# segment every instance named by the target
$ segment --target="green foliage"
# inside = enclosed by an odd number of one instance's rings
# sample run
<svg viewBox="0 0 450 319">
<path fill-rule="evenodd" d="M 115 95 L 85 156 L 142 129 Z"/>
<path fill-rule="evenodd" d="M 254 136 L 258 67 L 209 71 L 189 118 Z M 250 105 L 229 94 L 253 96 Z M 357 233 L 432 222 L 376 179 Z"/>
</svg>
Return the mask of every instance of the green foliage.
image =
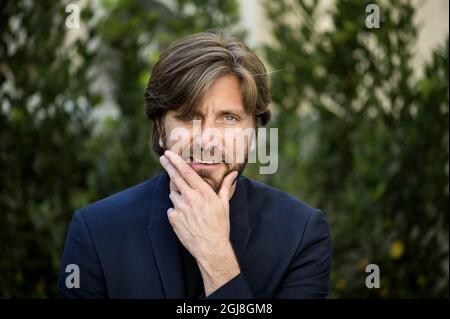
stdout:
<svg viewBox="0 0 450 319">
<path fill-rule="evenodd" d="M 272 76 L 272 98 L 277 107 L 278 115 L 272 125 L 280 129 L 280 169 L 276 175 L 264 177 L 266 182 L 292 192 L 304 200 L 324 210 L 330 220 L 334 244 L 334 268 L 332 276 L 332 297 L 448 297 L 448 43 L 434 51 L 433 58 L 422 73 L 412 67 L 414 48 L 418 28 L 413 22 L 414 9 L 409 1 L 391 1 L 380 4 L 382 17 L 380 29 L 365 28 L 365 1 L 337 1 L 327 14 L 331 19 L 334 28 L 320 28 L 324 16 L 318 14 L 318 1 L 299 1 L 293 5 L 290 1 L 266 2 L 267 14 L 273 24 L 276 46 L 265 47 L 267 59 L 274 69 L 285 69 Z M 381 288 L 369 290 L 365 286 L 365 266 L 369 263 L 379 264 L 381 271 Z M 303 22 L 295 27 L 288 23 L 291 18 Z"/>
<path fill-rule="evenodd" d="M 85 44 L 78 40 L 69 47 L 65 47 L 65 8 L 53 1 L 38 5 L 28 1 L 8 1 L 1 6 L 1 44 L 0 99 L 1 103 L 0 122 L 1 131 L 0 146 L 0 297 L 23 296 L 42 297 L 55 294 L 55 275 L 58 268 L 68 219 L 77 203 L 77 196 L 85 194 L 88 185 L 85 178 L 92 169 L 91 159 L 84 146 L 84 141 L 91 137 L 91 125 L 87 118 L 99 98 L 89 89 L 89 78 L 87 71 L 93 59 Z M 72 63 L 76 58 L 77 66 Z"/>
</svg>

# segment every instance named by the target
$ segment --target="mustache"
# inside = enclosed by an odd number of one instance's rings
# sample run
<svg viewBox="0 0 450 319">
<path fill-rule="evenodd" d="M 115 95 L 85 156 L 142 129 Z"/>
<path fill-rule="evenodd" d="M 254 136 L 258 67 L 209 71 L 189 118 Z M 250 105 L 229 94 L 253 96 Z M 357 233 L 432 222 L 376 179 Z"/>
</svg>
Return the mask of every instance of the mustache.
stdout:
<svg viewBox="0 0 450 319">
<path fill-rule="evenodd" d="M 195 160 L 200 161 L 200 160 L 204 161 L 208 161 L 218 163 L 234 163 L 238 156 L 232 152 L 226 152 L 222 150 L 214 149 L 204 149 L 198 148 L 195 152 L 193 147 L 187 147 L 176 149 L 176 150 L 169 148 L 164 144 L 163 151 L 171 149 L 171 150 L 176 152 L 185 162 L 191 162 Z M 247 154 L 243 156 L 242 162 L 246 162 Z"/>
</svg>

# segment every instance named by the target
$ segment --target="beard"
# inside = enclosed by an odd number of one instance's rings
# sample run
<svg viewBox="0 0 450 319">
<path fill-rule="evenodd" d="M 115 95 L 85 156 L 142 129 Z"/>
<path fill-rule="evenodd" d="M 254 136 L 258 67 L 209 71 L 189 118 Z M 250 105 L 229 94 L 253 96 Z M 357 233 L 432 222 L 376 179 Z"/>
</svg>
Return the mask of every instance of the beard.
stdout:
<svg viewBox="0 0 450 319">
<path fill-rule="evenodd" d="M 244 170 L 247 163 L 247 158 L 246 158 L 244 163 L 235 164 L 231 164 L 225 163 L 226 167 L 225 173 L 218 179 L 208 170 L 201 170 L 203 169 L 196 170 L 197 174 L 218 194 L 222 186 L 223 181 L 225 177 L 226 176 L 233 171 L 237 171 L 238 173 L 237 179 L 240 176 Z"/>
<path fill-rule="evenodd" d="M 206 170 L 202 169 L 194 170 L 215 192 L 217 194 L 218 194 L 222 186 L 223 181 L 226 176 L 233 171 L 237 171 L 238 175 L 236 179 L 241 175 L 245 168 L 248 161 L 248 153 L 246 152 L 243 163 L 227 163 L 225 162 L 221 164 L 225 166 L 225 172 L 219 177 L 214 175 L 210 170 Z M 163 146 L 163 151 L 171 149 L 167 145 L 167 140 L 165 134 L 162 136 Z M 185 161 L 189 159 L 184 159 Z M 177 154 L 180 155 L 182 154 Z"/>
</svg>

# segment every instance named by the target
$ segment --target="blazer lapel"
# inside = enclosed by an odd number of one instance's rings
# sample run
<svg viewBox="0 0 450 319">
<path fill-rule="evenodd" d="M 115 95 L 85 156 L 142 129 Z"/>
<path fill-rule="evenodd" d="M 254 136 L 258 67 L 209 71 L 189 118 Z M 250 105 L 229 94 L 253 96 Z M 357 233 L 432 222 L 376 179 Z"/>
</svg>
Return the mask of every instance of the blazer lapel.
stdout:
<svg viewBox="0 0 450 319">
<path fill-rule="evenodd" d="M 179 241 L 170 224 L 167 217 L 167 211 L 172 205 L 169 198 L 169 179 L 167 173 L 165 172 L 158 176 L 158 180 L 152 196 L 152 204 L 150 214 L 149 230 L 151 241 L 153 251 L 166 298 L 171 299 L 178 299 L 185 298 L 185 293 L 182 268 L 181 263 L 179 247 Z"/>
<path fill-rule="evenodd" d="M 236 185 L 235 191 L 230 201 L 230 239 L 236 256 L 240 265 L 242 262 L 252 228 L 250 227 L 248 205 L 248 197 L 245 180 L 246 178 L 242 176 L 239 176 Z"/>
</svg>

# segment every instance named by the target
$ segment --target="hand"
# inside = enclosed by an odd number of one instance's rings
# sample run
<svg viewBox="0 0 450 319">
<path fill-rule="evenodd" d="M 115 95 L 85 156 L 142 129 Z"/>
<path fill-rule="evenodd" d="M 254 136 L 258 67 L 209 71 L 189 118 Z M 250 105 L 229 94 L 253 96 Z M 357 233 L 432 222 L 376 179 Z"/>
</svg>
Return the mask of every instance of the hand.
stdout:
<svg viewBox="0 0 450 319">
<path fill-rule="evenodd" d="M 202 275 L 205 287 L 205 294 L 208 295 L 228 281 L 240 273 L 239 267 L 229 239 L 230 228 L 229 219 L 229 202 L 235 187 L 233 183 L 239 173 L 235 171 L 231 172 L 224 179 L 220 190 L 217 195 L 212 188 L 180 157 L 173 151 L 168 150 L 160 159 L 161 164 L 167 172 L 171 180 L 170 185 L 170 198 L 174 206 L 168 210 L 168 219 L 180 241 L 197 261 Z"/>
</svg>

